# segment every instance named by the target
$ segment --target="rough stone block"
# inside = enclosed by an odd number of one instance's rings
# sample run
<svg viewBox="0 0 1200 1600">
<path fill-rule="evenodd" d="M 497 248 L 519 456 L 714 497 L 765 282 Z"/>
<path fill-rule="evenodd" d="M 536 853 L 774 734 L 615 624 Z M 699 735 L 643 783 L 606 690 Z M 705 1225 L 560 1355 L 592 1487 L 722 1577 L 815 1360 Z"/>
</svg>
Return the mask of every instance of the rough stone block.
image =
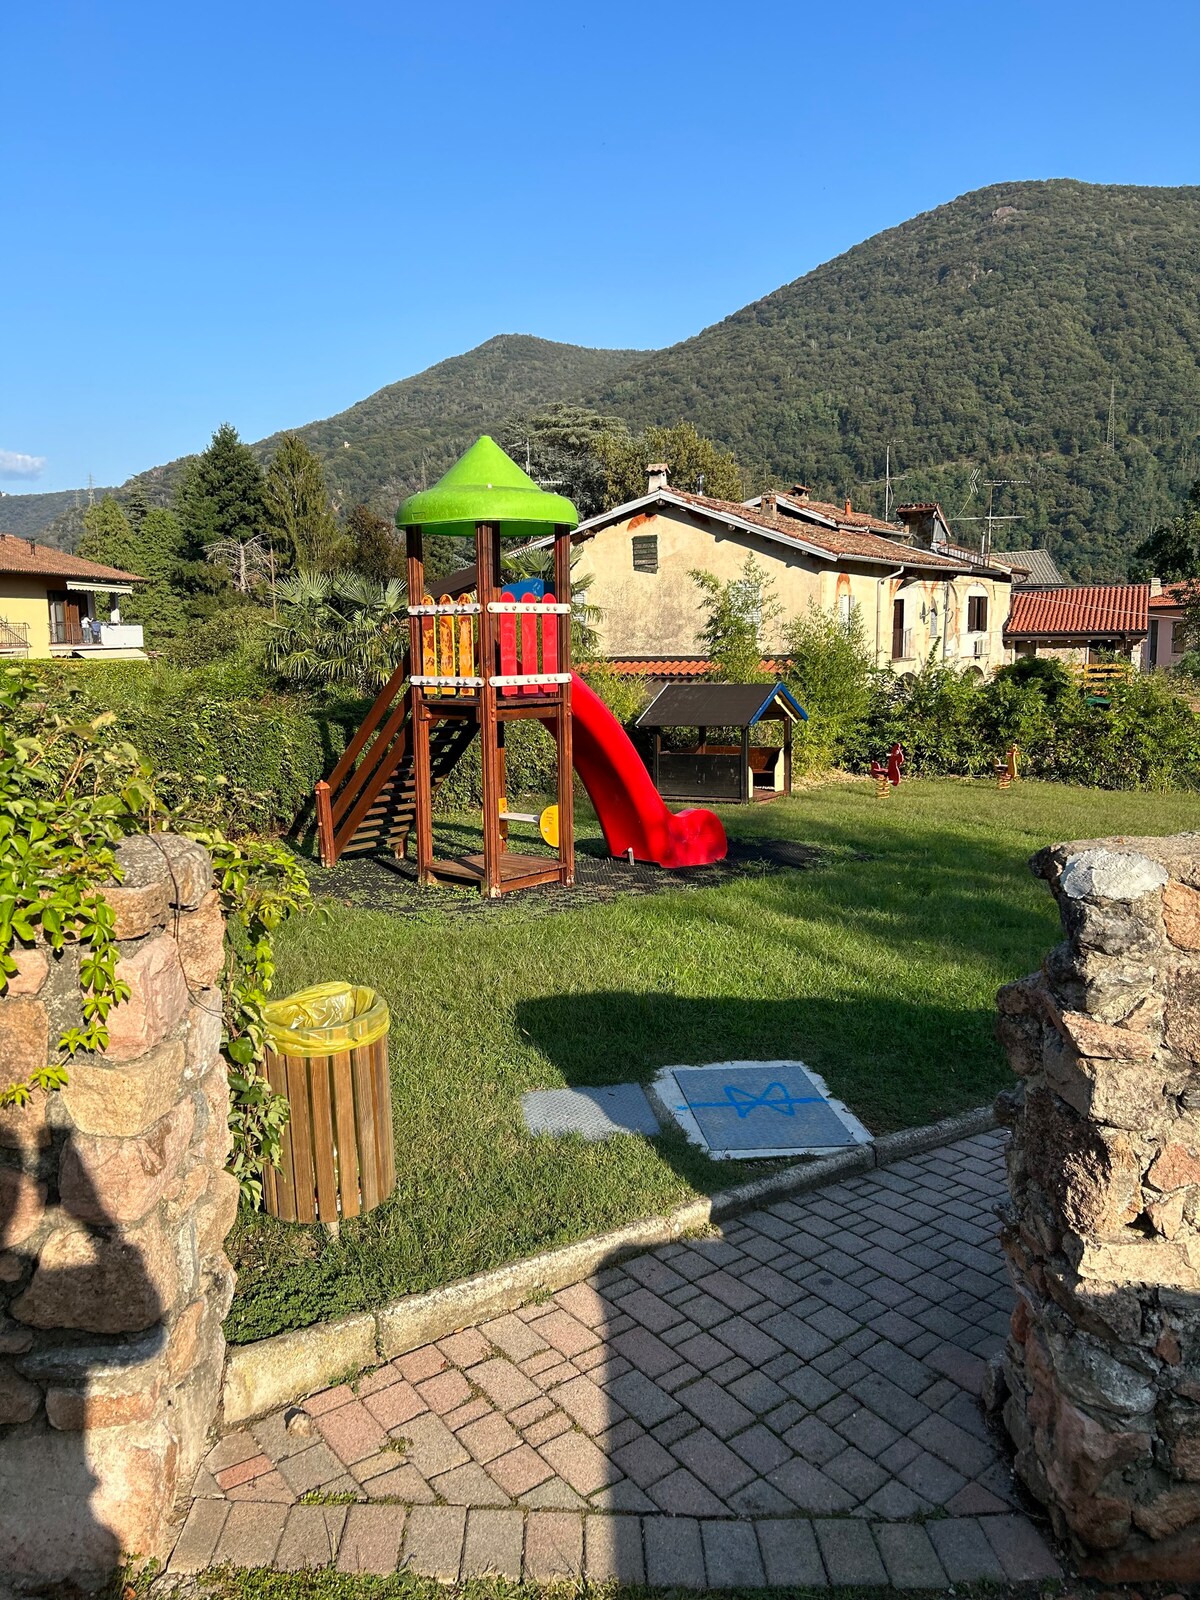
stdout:
<svg viewBox="0 0 1200 1600">
<path fill-rule="evenodd" d="M 177 834 L 162 833 L 153 835 L 154 845 L 163 853 L 169 865 L 171 885 L 171 905 L 182 910 L 195 910 L 212 887 L 213 872 L 212 861 L 207 850 L 197 842 Z"/>
<path fill-rule="evenodd" d="M 0 1248 L 11 1247 L 21 1244 L 35 1232 L 45 1215 L 46 1185 L 37 1181 L 30 1173 L 3 1166 L 0 1170 Z"/>
<path fill-rule="evenodd" d="M 186 980 L 192 990 L 208 988 L 215 983 L 224 965 L 224 920 L 220 907 L 220 896 L 217 890 L 209 890 L 195 910 L 181 913 L 172 929 L 177 943 Z"/>
<path fill-rule="evenodd" d="M 49 1023 L 45 1004 L 38 998 L 10 998 L 6 996 L 0 1004 L 0 1090 L 26 1080 L 32 1072 L 45 1066 L 49 1058 Z"/>
<path fill-rule="evenodd" d="M 153 1220 L 142 1227 L 111 1235 L 61 1228 L 52 1233 L 41 1250 L 31 1284 L 10 1306 L 12 1316 L 25 1324 L 44 1328 L 64 1327 L 104 1333 L 139 1332 L 158 1322 L 179 1297 L 179 1264 L 172 1243 Z"/>
<path fill-rule="evenodd" d="M 106 1138 L 77 1134 L 64 1149 L 60 1170 L 60 1192 L 63 1208 L 81 1220 L 95 1224 L 132 1223 L 147 1215 L 175 1180 L 193 1131 L 195 1113 L 191 1098 L 178 1101 L 172 1109 L 142 1135 L 122 1138 Z"/>
<path fill-rule="evenodd" d="M 80 1133 L 113 1137 L 128 1137 L 142 1134 L 174 1108 L 184 1091 L 185 1046 L 182 1039 L 165 1040 L 140 1058 L 118 1065 L 103 1055 L 77 1057 L 70 1065 L 68 1086 L 61 1092 L 61 1099 Z"/>
<path fill-rule="evenodd" d="M 42 1395 L 40 1388 L 28 1381 L 6 1364 L 0 1363 L 0 1424 L 14 1424 L 28 1421 L 35 1415 L 41 1403 Z"/>
<path fill-rule="evenodd" d="M 130 985 L 129 999 L 113 1007 L 108 1017 L 109 1043 L 106 1053 L 109 1059 L 118 1062 L 131 1060 L 160 1043 L 183 1017 L 188 1006 L 188 993 L 177 948 L 173 939 L 163 934 L 145 940 L 123 955 L 117 964 L 116 975 Z"/>
<path fill-rule="evenodd" d="M 1168 937 L 1174 945 L 1189 952 L 1200 951 L 1200 892 L 1180 882 L 1172 881 L 1165 886 L 1163 894 L 1163 917 Z"/>
<path fill-rule="evenodd" d="M 16 964 L 16 972 L 10 976 L 4 994 L 8 998 L 37 996 L 42 989 L 49 973 L 49 958 L 45 948 L 39 945 L 27 947 L 14 946 L 9 953 Z"/>
</svg>

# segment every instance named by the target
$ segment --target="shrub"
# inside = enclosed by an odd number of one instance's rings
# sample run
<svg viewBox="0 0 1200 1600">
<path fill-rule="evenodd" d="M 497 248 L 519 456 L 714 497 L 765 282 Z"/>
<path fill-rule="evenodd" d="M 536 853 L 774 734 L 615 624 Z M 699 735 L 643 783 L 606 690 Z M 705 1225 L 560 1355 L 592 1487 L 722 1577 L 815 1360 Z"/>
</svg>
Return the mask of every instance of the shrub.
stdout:
<svg viewBox="0 0 1200 1600">
<path fill-rule="evenodd" d="M 858 740 L 872 705 L 872 687 L 875 674 L 858 610 L 852 612 L 849 625 L 811 601 L 807 614 L 791 621 L 784 640 L 788 659 L 785 679 L 809 717 L 796 746 L 796 755 L 803 766 L 811 770 L 835 764 Z"/>
</svg>

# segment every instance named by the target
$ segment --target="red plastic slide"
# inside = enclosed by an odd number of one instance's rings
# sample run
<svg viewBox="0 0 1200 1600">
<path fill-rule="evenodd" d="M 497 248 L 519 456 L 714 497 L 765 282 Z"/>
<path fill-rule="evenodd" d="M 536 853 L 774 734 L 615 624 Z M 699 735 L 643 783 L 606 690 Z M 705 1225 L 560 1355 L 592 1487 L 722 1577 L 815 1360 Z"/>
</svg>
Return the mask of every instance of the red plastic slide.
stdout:
<svg viewBox="0 0 1200 1600">
<path fill-rule="evenodd" d="M 601 700 L 576 674 L 572 676 L 573 763 L 595 807 L 612 856 L 626 856 L 632 848 L 634 858 L 670 869 L 705 865 L 725 858 L 728 842 L 720 819 L 709 810 L 693 809 L 670 813 L 624 729 Z"/>
</svg>

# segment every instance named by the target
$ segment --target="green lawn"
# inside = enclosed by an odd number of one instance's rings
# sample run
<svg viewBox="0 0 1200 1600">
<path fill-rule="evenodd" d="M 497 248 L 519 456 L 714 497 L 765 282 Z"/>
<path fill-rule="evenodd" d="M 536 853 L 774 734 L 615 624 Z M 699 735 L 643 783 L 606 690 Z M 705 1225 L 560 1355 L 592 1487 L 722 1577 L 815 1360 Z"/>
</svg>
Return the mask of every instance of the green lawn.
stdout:
<svg viewBox="0 0 1200 1600">
<path fill-rule="evenodd" d="M 1110 793 L 1023 782 L 1006 795 L 984 781 L 911 781 L 882 803 L 866 781 L 829 783 L 790 800 L 725 815 L 731 833 L 803 840 L 824 852 L 818 867 L 531 917 L 517 895 L 486 916 L 401 918 L 339 906 L 289 925 L 279 940 L 278 994 L 334 976 L 372 985 L 391 1006 L 398 1182 L 394 1198 L 329 1241 L 322 1230 L 244 1219 L 234 1238 L 240 1285 L 225 1332 L 236 1342 L 382 1303 L 671 1206 L 693 1193 L 723 1188 L 761 1167 L 710 1162 L 679 1139 L 620 1138 L 600 1145 L 532 1138 L 523 1130 L 518 1099 L 526 1088 L 648 1080 L 665 1064 L 792 1055 L 814 1066 L 874 1132 L 919 1124 L 988 1101 L 1008 1076 L 991 1031 L 996 987 L 1036 966 L 1058 932 L 1052 899 L 1025 866 L 1033 849 L 1061 838 L 1174 831 L 1198 825 L 1200 803 L 1192 796 Z"/>
</svg>

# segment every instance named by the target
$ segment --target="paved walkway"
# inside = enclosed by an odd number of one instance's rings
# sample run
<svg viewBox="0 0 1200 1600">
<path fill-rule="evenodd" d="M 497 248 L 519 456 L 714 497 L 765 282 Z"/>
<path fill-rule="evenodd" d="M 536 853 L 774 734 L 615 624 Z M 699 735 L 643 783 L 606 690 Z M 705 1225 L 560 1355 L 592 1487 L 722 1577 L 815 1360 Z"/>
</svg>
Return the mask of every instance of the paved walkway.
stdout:
<svg viewBox="0 0 1200 1600">
<path fill-rule="evenodd" d="M 220 1440 L 203 1469 L 170 1568 L 192 1572 L 214 1563 L 388 1572 L 400 1565 L 449 1581 L 490 1572 L 536 1580 L 579 1576 L 694 1587 L 773 1584 L 933 1586 L 971 1580 L 1024 1581 L 1059 1575 L 1059 1567 L 1019 1504 L 1004 1456 L 982 1419 L 978 1399 L 985 1360 L 1004 1340 L 1011 1301 L 991 1208 L 1004 1191 L 1000 1133 L 989 1133 L 736 1219 L 712 1236 L 668 1245 L 603 1271 L 541 1302 L 456 1334 Z"/>
</svg>

